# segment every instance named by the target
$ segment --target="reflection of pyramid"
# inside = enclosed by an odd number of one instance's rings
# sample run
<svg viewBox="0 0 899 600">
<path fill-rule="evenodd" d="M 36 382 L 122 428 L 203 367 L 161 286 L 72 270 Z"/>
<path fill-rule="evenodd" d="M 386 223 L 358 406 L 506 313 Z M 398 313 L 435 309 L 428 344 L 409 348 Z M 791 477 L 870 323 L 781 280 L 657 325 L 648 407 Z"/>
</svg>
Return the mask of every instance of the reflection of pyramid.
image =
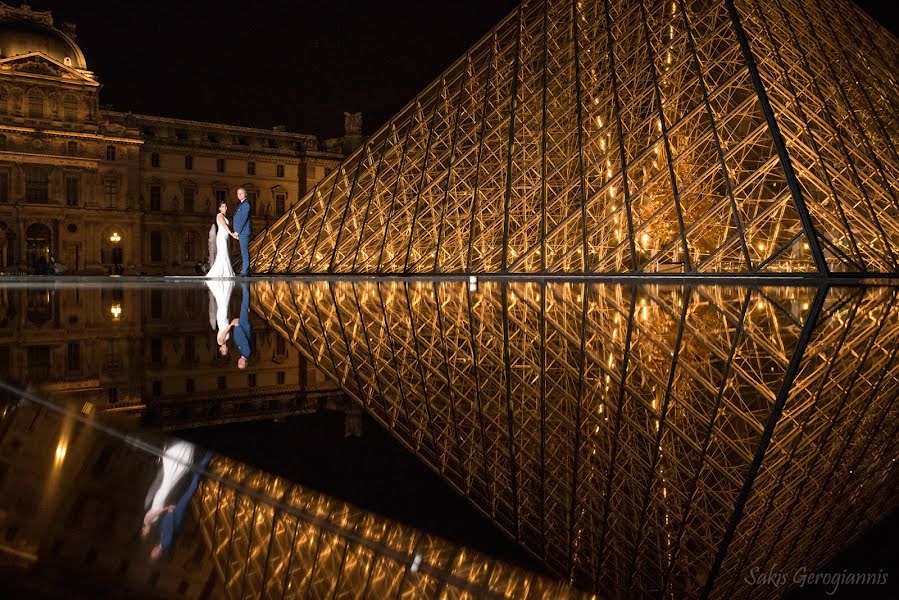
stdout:
<svg viewBox="0 0 899 600">
<path fill-rule="evenodd" d="M 899 56 L 898 42 L 846 0 L 715 0 L 655 2 L 627 0 L 526 0 L 254 243 L 257 272 L 443 273 L 810 272 L 896 273 L 899 268 L 899 86 L 895 74 Z"/>
<path fill-rule="evenodd" d="M 457 281 L 306 281 L 257 283 L 255 305 L 268 321 L 425 463 L 555 572 L 604 597 L 735 598 L 780 596 L 787 586 L 751 585 L 750 573 L 814 571 L 852 537 L 897 506 L 896 436 L 899 432 L 899 330 L 896 290 L 890 288 L 700 287 L 519 281 L 481 282 L 476 292 Z"/>
</svg>

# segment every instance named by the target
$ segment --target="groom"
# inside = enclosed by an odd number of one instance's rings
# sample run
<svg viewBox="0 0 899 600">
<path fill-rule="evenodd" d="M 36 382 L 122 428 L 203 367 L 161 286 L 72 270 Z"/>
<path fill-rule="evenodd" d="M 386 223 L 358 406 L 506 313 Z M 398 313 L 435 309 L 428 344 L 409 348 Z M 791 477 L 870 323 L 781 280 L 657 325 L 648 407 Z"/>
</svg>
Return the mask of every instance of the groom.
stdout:
<svg viewBox="0 0 899 600">
<path fill-rule="evenodd" d="M 245 188 L 241 187 L 237 189 L 237 196 L 239 203 L 233 215 L 233 231 L 232 236 L 238 240 L 241 252 L 242 266 L 241 270 L 238 276 L 246 277 L 249 273 L 250 259 L 248 246 L 251 235 L 251 205 L 247 197 L 247 192 Z"/>
<path fill-rule="evenodd" d="M 242 299 L 239 317 L 232 320 L 231 325 L 233 328 L 233 341 L 239 352 L 240 356 L 237 363 L 238 369 L 245 369 L 252 352 L 252 334 L 249 313 L 249 283 L 241 283 L 242 295 Z"/>
</svg>

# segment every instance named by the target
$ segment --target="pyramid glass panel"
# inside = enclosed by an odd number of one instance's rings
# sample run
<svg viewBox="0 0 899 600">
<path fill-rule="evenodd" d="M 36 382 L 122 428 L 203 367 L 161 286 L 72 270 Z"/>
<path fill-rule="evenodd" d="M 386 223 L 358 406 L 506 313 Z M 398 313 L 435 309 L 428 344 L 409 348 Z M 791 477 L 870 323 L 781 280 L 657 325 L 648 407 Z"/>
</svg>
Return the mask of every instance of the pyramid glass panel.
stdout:
<svg viewBox="0 0 899 600">
<path fill-rule="evenodd" d="M 255 271 L 279 273 L 528 273 L 645 274 L 857 273 L 894 274 L 899 270 L 899 85 L 896 75 L 899 42 L 846 0 L 702 0 L 696 1 L 526 0 L 299 202 L 254 243 Z"/>
</svg>

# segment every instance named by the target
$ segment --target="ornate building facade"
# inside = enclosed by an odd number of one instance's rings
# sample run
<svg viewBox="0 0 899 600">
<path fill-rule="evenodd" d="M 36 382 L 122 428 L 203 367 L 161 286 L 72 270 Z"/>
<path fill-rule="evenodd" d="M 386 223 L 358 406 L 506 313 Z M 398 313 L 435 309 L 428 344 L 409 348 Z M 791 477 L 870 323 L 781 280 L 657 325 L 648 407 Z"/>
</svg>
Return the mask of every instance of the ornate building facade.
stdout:
<svg viewBox="0 0 899 600">
<path fill-rule="evenodd" d="M 0 272 L 30 272 L 39 259 L 55 258 L 70 273 L 98 274 L 120 270 L 134 274 L 192 274 L 205 258 L 208 232 L 218 199 L 234 202 L 237 187 L 246 187 L 254 207 L 253 230 L 261 231 L 285 212 L 296 199 L 337 166 L 346 152 L 361 144 L 361 115 L 345 115 L 349 135 L 322 143 L 313 135 L 288 132 L 280 125 L 270 130 L 103 110 L 99 104 L 101 86 L 75 41 L 73 26 L 56 27 L 50 13 L 0 4 Z"/>
<path fill-rule="evenodd" d="M 180 429 L 234 422 L 285 417 L 327 409 L 345 413 L 347 435 L 360 431 L 360 411 L 322 373 L 264 321 L 253 317 L 253 358 L 245 369 L 237 369 L 235 349 L 222 357 L 216 339 L 214 304 L 205 285 L 164 293 L 159 289 L 119 286 L 83 289 L 73 285 L 58 285 L 40 289 L 0 288 L 0 382 L 32 382 L 41 396 L 61 404 L 72 404 L 87 414 L 110 413 L 149 420 L 151 425 L 165 429 Z M 228 315 L 237 315 L 241 299 L 239 291 L 230 298 Z"/>
</svg>

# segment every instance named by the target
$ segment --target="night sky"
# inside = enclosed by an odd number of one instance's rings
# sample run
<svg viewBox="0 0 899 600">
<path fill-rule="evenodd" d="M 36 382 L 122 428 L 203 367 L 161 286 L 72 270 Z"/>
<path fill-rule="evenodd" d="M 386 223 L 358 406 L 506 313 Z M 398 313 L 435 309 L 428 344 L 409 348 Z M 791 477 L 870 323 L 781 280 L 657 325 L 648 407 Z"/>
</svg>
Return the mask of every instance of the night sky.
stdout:
<svg viewBox="0 0 899 600">
<path fill-rule="evenodd" d="M 33 10 L 51 10 L 57 23 L 68 21 L 77 24 L 78 40 L 90 67 L 104 84 L 100 102 L 119 110 L 267 128 L 284 123 L 290 130 L 328 137 L 343 134 L 343 112 L 364 112 L 364 131 L 371 134 L 519 3 L 515 0 L 392 0 L 369 2 L 343 0 L 256 2 L 194 0 L 138 2 L 32 1 Z M 880 22 L 899 32 L 899 20 L 889 2 L 867 0 L 858 3 Z"/>
</svg>

